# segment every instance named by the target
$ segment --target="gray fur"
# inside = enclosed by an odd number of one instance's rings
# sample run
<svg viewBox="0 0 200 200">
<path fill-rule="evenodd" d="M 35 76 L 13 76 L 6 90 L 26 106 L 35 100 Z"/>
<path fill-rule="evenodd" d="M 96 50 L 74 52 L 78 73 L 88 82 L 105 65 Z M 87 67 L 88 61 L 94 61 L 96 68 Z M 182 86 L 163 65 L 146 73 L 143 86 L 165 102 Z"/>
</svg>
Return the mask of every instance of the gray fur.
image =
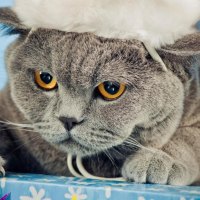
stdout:
<svg viewBox="0 0 200 200">
<path fill-rule="evenodd" d="M 87 169 L 93 174 L 110 177 L 122 175 L 129 180 L 141 183 L 157 183 L 177 185 L 189 185 L 199 180 L 200 155 L 199 104 L 199 71 L 200 37 L 199 33 L 187 36 L 174 44 L 158 51 L 169 68 L 168 72 L 163 72 L 160 64 L 152 60 L 141 42 L 135 40 L 131 41 L 101 38 L 89 33 L 68 33 L 55 30 L 39 29 L 28 32 L 28 28 L 24 28 L 18 20 L 10 17 L 12 12 L 7 9 L 0 9 L 0 22 L 13 26 L 17 29 L 25 30 L 13 44 L 8 48 L 6 60 L 9 77 L 9 84 L 0 95 L 1 121 L 9 121 L 21 124 L 25 123 L 32 131 L 23 130 L 2 124 L 1 132 L 0 153 L 7 162 L 5 169 L 13 171 L 25 171 L 39 173 L 70 175 L 66 163 L 67 153 L 71 153 L 85 158 L 84 163 Z M 96 87 L 104 81 L 115 81 L 127 84 L 127 90 L 120 98 L 114 101 L 105 101 L 97 94 Z M 33 76 L 35 70 L 40 70 L 51 73 L 58 80 L 58 89 L 50 92 L 43 91 L 35 84 Z M 68 133 L 59 117 L 72 117 L 81 122 Z"/>
</svg>

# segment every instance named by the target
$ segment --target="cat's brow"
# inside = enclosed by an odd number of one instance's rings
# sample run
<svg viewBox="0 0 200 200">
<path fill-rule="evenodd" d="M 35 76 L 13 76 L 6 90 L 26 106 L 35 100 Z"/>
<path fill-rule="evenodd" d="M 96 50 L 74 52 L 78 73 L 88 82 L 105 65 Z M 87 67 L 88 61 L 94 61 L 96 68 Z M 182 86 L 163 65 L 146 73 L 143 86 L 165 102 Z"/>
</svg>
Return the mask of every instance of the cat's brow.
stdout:
<svg viewBox="0 0 200 200">
<path fill-rule="evenodd" d="M 78 34 L 80 35 L 70 34 L 63 37 L 59 40 L 58 45 L 53 52 L 59 52 L 56 56 L 57 63 L 53 65 L 59 66 L 59 69 L 56 69 L 57 73 L 63 84 L 73 88 L 79 86 L 86 88 L 91 88 L 104 81 L 115 81 L 127 83 L 132 82 L 127 74 L 130 71 L 127 63 L 131 64 L 130 63 L 134 60 L 131 57 L 135 59 L 138 54 L 138 50 L 140 47 L 137 43 L 130 48 L 130 44 L 127 45 L 125 42 L 119 41 L 108 40 L 102 41 L 94 36 L 90 34 Z"/>
</svg>

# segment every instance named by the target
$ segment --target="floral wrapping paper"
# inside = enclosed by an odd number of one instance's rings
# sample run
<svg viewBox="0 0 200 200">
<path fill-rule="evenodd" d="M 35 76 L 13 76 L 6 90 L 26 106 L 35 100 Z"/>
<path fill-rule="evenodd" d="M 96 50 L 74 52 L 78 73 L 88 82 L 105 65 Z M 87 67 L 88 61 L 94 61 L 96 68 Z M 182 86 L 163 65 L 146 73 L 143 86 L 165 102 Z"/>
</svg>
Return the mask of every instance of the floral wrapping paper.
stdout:
<svg viewBox="0 0 200 200">
<path fill-rule="evenodd" d="M 1 200 L 10 200 L 10 194 L 7 194 L 1 198 L 0 199 Z"/>
<path fill-rule="evenodd" d="M 8 174 L 7 177 L 0 179 L 0 196 L 2 196 L 11 193 L 11 196 L 7 200 L 200 200 L 200 187 L 190 186 L 192 187 L 179 187 L 159 185 L 152 185 L 138 184 L 122 182 L 115 182 L 94 180 L 74 178 L 60 177 L 39 175 L 23 174 Z M 4 199 L 0 199 L 1 200 L 6 200 Z"/>
</svg>

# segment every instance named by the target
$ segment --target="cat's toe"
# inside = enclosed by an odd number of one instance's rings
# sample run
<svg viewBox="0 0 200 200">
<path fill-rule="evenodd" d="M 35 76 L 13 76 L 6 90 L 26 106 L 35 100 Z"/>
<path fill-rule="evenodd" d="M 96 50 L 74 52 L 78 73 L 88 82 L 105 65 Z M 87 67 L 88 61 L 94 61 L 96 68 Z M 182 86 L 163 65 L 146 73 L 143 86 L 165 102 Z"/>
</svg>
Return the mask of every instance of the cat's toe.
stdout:
<svg viewBox="0 0 200 200">
<path fill-rule="evenodd" d="M 193 170 L 192 170 L 182 163 L 174 159 L 164 152 L 159 150 L 153 152 L 141 151 L 137 153 L 129 158 L 128 158 L 123 167 L 122 172 L 123 177 L 129 180 L 140 183 L 145 183 L 164 184 L 184 186 L 185 185 L 189 185 L 194 182 L 196 177 L 197 177 L 198 171 L 196 166 Z"/>
<path fill-rule="evenodd" d="M 173 159 L 162 151 L 151 152 L 145 151 L 140 151 L 133 156 L 128 159 L 127 160 L 124 165 L 122 171 L 123 177 L 129 180 L 139 183 L 152 183 L 163 184 L 167 184 L 168 179 L 168 175 L 173 163 Z"/>
<path fill-rule="evenodd" d="M 149 183 L 166 184 L 167 184 L 169 173 L 169 172 L 172 167 L 173 163 L 173 159 L 169 156 L 163 152 L 162 151 L 158 151 L 158 152 L 154 154 L 152 158 L 148 167 L 147 173 L 147 177 L 146 181 Z"/>
<path fill-rule="evenodd" d="M 183 164 L 178 162 L 174 162 L 174 163 L 169 173 L 168 180 L 168 184 L 171 185 L 183 186 L 192 184 L 194 181 L 197 173 L 195 173 L 195 170 L 189 170 L 187 166 Z"/>
<path fill-rule="evenodd" d="M 122 174 L 124 178 L 130 181 L 133 181 L 139 183 L 146 183 L 148 166 L 149 166 L 151 160 L 153 155 L 144 151 L 140 151 L 134 155 L 129 157 L 124 164 L 123 168 L 122 169 Z"/>
</svg>

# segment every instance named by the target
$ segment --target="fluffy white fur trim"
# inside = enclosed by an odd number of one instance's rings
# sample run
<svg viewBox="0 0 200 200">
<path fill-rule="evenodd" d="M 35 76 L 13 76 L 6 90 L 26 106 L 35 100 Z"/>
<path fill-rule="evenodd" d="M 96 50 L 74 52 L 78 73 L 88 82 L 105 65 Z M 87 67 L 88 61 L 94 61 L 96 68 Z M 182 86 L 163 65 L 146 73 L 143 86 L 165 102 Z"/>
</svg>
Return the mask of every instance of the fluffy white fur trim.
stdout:
<svg viewBox="0 0 200 200">
<path fill-rule="evenodd" d="M 137 39 L 148 43 L 154 47 L 159 47 L 163 45 L 175 43 L 173 42 L 185 35 L 195 31 L 194 25 L 200 18 L 200 0 L 16 0 L 15 3 L 14 10 L 25 25 L 34 28 L 42 27 L 46 28 L 57 29 L 69 32 L 92 32 L 97 35 L 109 38 L 132 39 Z"/>
</svg>

